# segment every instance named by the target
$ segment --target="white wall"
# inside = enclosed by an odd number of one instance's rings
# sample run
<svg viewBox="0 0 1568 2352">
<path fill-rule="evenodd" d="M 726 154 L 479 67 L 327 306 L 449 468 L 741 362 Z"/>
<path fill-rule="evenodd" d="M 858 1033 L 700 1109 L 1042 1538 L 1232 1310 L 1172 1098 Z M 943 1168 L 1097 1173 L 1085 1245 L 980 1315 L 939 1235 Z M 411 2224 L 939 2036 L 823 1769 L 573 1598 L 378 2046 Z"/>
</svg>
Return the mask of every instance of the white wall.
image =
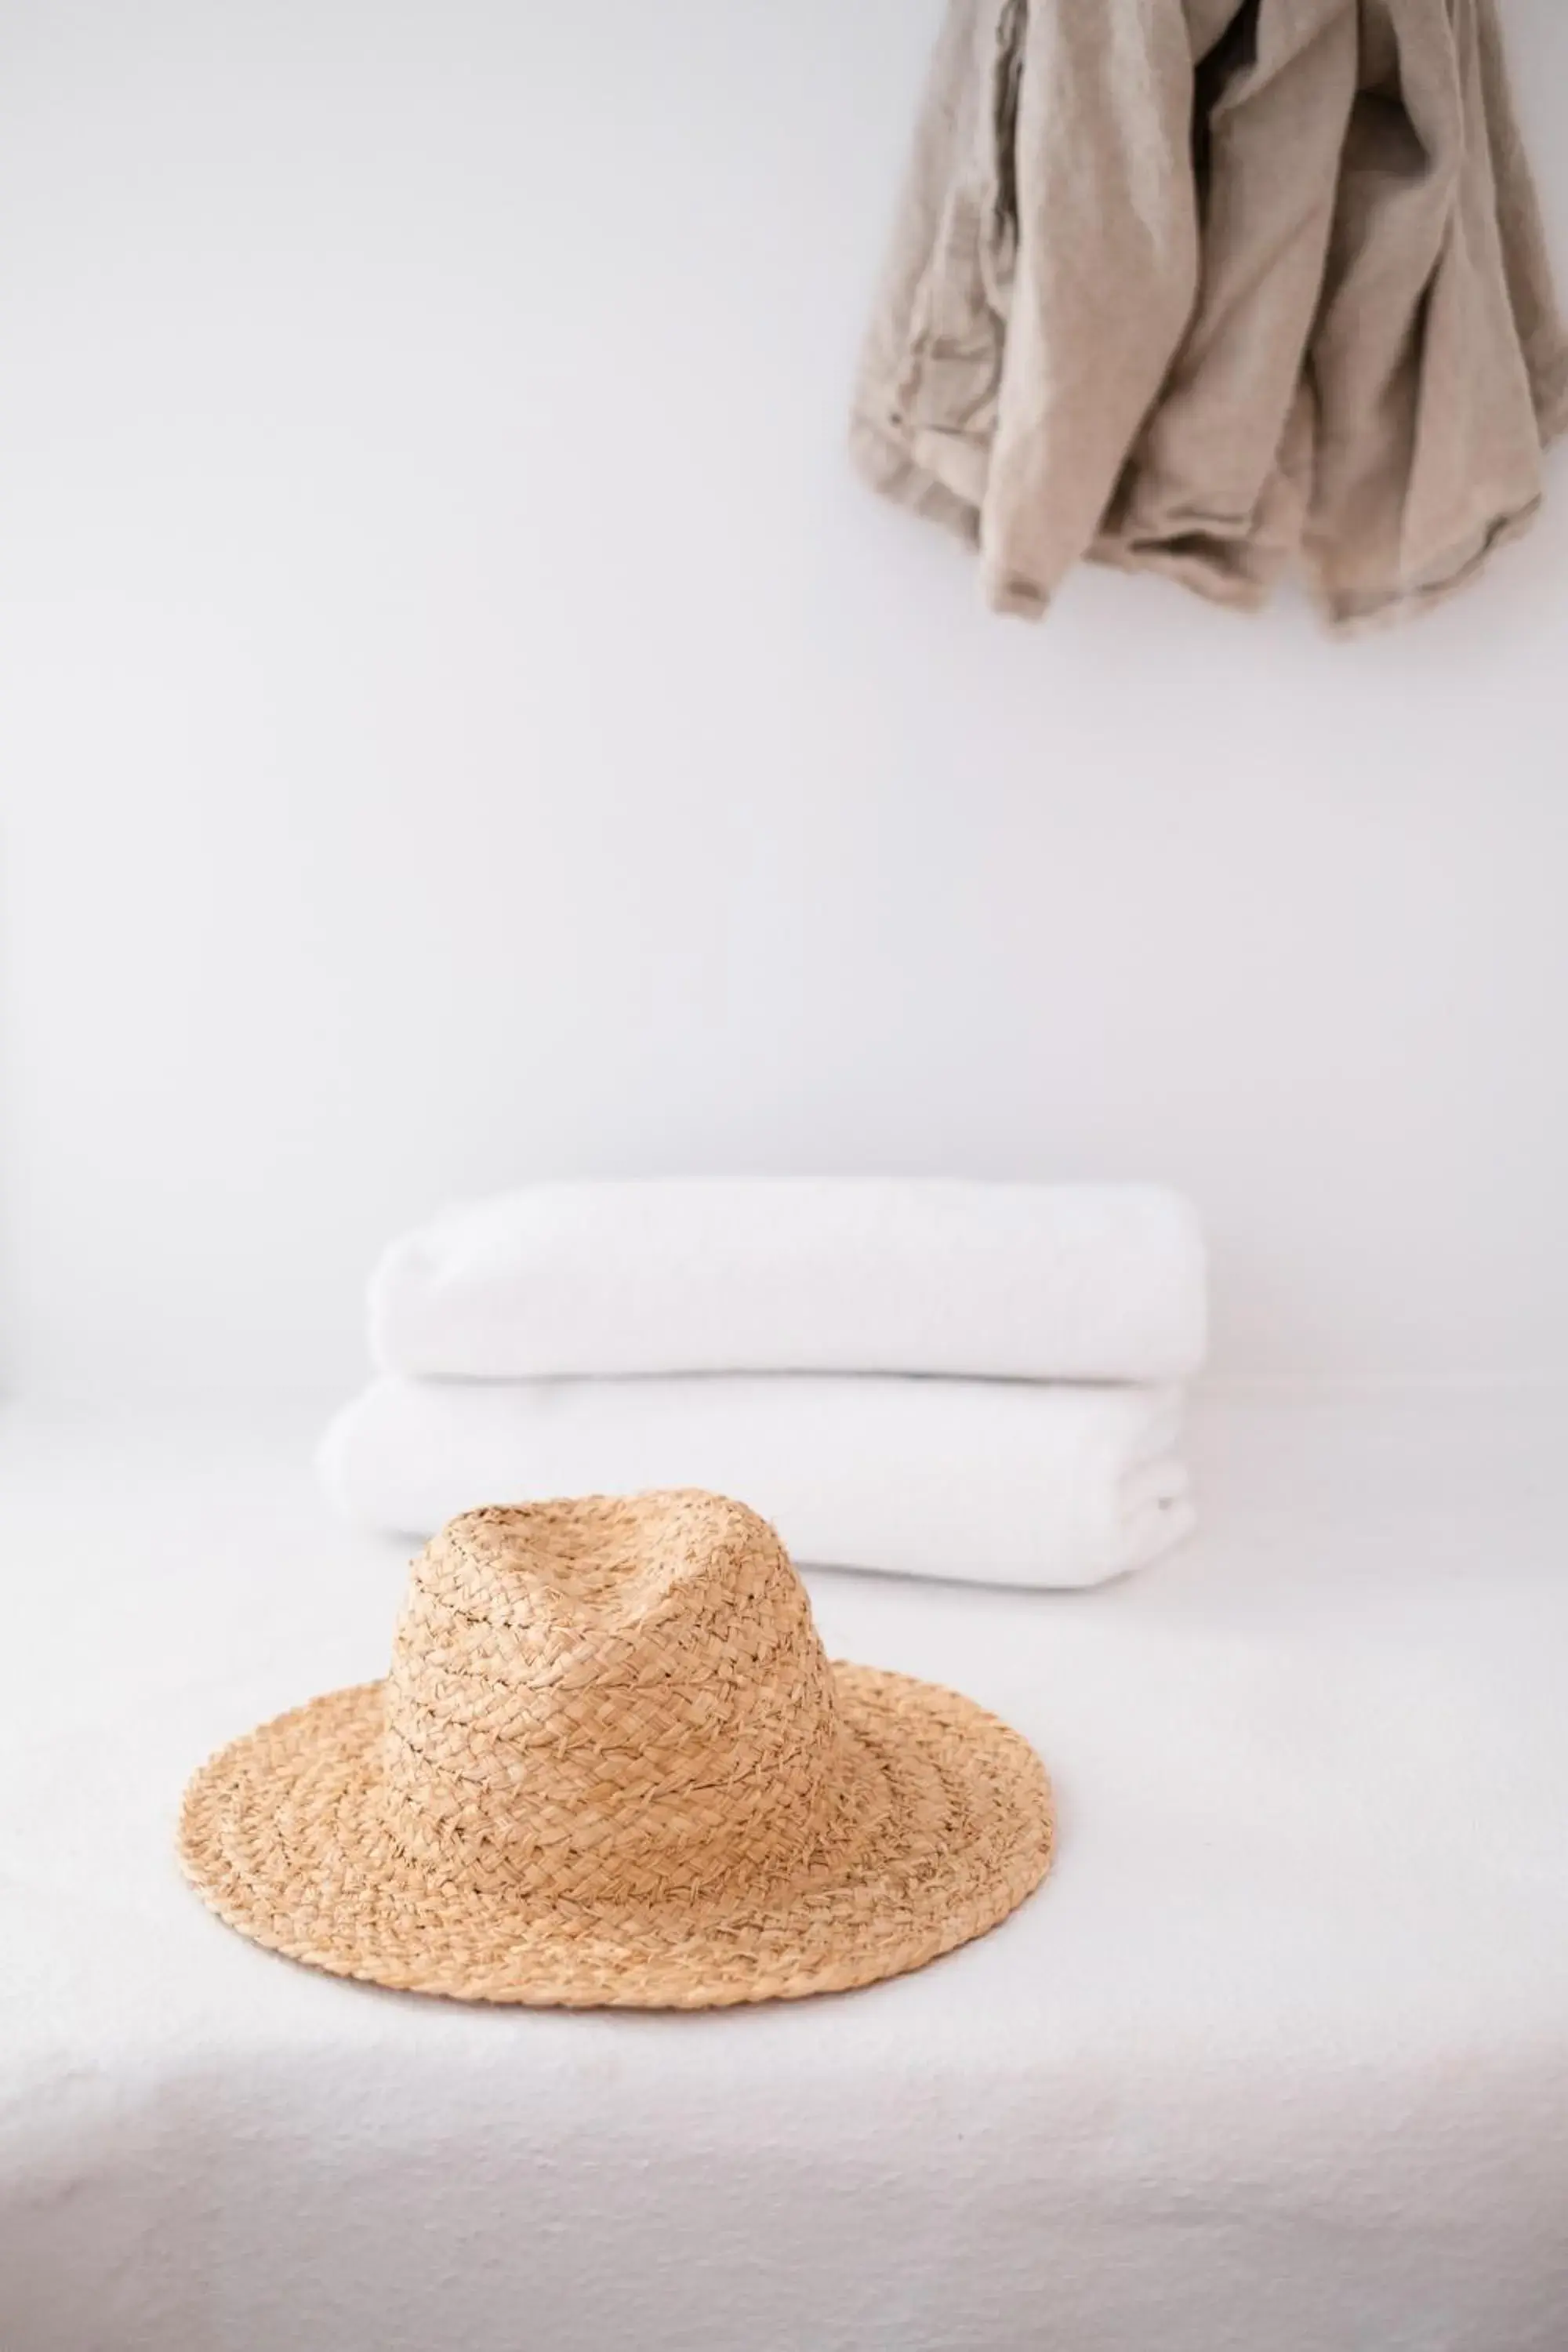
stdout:
<svg viewBox="0 0 1568 2352">
<path fill-rule="evenodd" d="M 818 1169 L 1168 1175 L 1200 1200 L 1217 1245 L 1221 1370 L 1232 1377 L 1466 1378 L 1568 1369 L 1568 1100 L 1560 1034 L 1568 991 L 1568 459 L 1545 523 L 1479 590 L 1407 634 L 1334 647 L 1294 604 L 1247 624 L 1153 583 L 1086 572 L 1041 630 L 986 618 L 960 551 L 860 489 L 841 455 L 846 388 L 933 25 L 936 0 L 687 0 L 576 9 L 521 0 L 16 0 L 0 39 L 0 1080 L 1 1332 L 12 1383 L 345 1383 L 359 1364 L 358 1291 L 377 1244 L 440 1198 L 542 1172 Z M 1568 8 L 1512 0 L 1514 51 L 1568 275 Z"/>
</svg>

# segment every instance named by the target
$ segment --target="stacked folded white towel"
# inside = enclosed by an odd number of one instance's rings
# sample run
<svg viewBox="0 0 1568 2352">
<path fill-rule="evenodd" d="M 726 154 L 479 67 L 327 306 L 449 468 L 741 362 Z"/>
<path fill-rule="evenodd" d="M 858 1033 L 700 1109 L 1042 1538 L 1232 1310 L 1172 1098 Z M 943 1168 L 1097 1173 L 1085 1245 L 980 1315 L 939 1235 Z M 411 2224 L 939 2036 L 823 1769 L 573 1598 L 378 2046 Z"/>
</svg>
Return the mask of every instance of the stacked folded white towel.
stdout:
<svg viewBox="0 0 1568 2352">
<path fill-rule="evenodd" d="M 420 1536 L 476 1504 L 579 1492 L 699 1485 L 737 1496 L 771 1518 L 799 1562 L 1047 1587 L 1087 1585 L 1150 1561 L 1192 1527 L 1187 1473 L 1177 1451 L 1182 1383 L 1200 1367 L 1205 1339 L 1205 1253 L 1191 1208 L 1163 1188 L 888 1180 L 690 1181 L 544 1184 L 450 1210 L 391 1247 L 371 1280 L 370 1329 L 377 1378 L 328 1430 L 321 1455 L 327 1483 L 348 1515 L 376 1528 Z"/>
</svg>

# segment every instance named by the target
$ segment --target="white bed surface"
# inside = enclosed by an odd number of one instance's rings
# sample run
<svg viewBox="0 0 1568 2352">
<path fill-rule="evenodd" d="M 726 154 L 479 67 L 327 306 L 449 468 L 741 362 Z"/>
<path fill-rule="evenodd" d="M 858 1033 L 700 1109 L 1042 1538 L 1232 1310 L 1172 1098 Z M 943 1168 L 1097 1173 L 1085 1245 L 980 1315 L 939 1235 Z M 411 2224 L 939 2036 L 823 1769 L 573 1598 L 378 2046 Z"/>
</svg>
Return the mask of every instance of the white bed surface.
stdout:
<svg viewBox="0 0 1568 2352">
<path fill-rule="evenodd" d="M 0 1420 L 0 2346 L 9 2352 L 1563 2352 L 1568 2330 L 1568 1473 L 1561 1396 L 1208 1403 L 1195 1432 L 1204 1536 L 1140 1578 L 1089 1594 L 1024 1594 L 824 1575 L 810 1580 L 829 1650 L 960 1685 L 1033 1737 L 1058 1780 L 1061 1853 L 1046 1889 L 998 1933 L 921 1973 L 849 1997 L 692 2018 L 469 2011 L 332 1981 L 251 1948 L 208 1916 L 177 1877 L 170 1838 L 184 1774 L 215 1745 L 310 1693 L 382 1670 L 405 1555 L 335 1525 L 310 1481 L 311 1410 L 237 1421 L 13 1410 Z"/>
</svg>

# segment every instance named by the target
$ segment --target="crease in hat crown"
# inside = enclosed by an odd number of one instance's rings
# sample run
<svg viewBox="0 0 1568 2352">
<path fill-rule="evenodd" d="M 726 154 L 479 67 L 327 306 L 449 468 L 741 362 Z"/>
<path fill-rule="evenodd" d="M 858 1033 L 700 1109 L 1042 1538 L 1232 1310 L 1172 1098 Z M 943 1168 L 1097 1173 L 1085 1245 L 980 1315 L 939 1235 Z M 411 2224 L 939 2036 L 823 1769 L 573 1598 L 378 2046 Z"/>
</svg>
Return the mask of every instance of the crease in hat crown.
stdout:
<svg viewBox="0 0 1568 2352">
<path fill-rule="evenodd" d="M 479 1509 L 452 1521 L 415 1561 L 386 1684 L 383 1764 L 384 1826 L 402 1858 L 437 1877 L 585 1906 L 720 1895 L 742 1875 L 752 1889 L 808 1882 L 846 1838 L 861 1833 L 879 1811 L 877 1770 L 841 1719 L 835 1677 L 813 1623 L 807 1595 L 774 1532 L 746 1507 L 695 1489 Z"/>
</svg>

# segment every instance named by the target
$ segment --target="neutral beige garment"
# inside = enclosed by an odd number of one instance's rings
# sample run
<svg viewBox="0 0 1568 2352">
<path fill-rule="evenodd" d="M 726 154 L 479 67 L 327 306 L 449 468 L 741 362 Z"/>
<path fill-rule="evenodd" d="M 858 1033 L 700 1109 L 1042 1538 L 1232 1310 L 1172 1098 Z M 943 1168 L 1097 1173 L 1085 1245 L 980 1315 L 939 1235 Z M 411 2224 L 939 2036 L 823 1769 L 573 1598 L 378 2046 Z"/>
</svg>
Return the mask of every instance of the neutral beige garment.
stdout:
<svg viewBox="0 0 1568 2352">
<path fill-rule="evenodd" d="M 1175 0 L 1118 0 L 1118 5 L 1025 6 L 1014 124 L 1016 240 L 994 439 L 979 521 L 983 578 L 993 606 L 1028 614 L 1041 612 L 1058 583 L 1092 544 L 1131 446 L 1155 399 L 1197 292 L 1197 223 L 1191 159 L 1193 63 L 1184 11 Z"/>
<path fill-rule="evenodd" d="M 1257 0 L 1239 13 L 1211 59 L 1218 70 L 1200 76 L 1198 184 L 1203 226 L 1200 297 L 1152 414 L 1133 452 L 1099 552 L 1105 559 L 1163 571 L 1224 602 L 1256 606 L 1289 565 L 1300 542 L 1311 460 L 1311 407 L 1302 380 L 1333 222 L 1336 171 L 1356 90 L 1357 0 Z M 1215 89 L 1205 107 L 1203 81 Z"/>
<path fill-rule="evenodd" d="M 1508 290 L 1543 442 L 1548 445 L 1568 428 L 1568 341 L 1557 307 L 1552 273 L 1536 189 L 1525 152 L 1510 86 L 1496 0 L 1481 0 L 1479 21 L 1479 61 L 1481 90 L 1491 152 Z"/>
<path fill-rule="evenodd" d="M 854 423 L 855 453 L 877 486 L 979 540 L 986 595 L 996 609 L 1036 614 L 1091 542 L 1192 309 L 1197 287 L 1197 222 L 1191 162 L 1192 47 L 1181 0 L 1118 0 L 1118 5 L 1038 5 L 1038 0 L 954 0 L 932 68 L 886 280 L 868 344 Z"/>
<path fill-rule="evenodd" d="M 984 591 L 994 608 L 1037 615 L 1079 556 L 1164 572 L 1232 605 L 1257 605 L 1299 554 L 1330 621 L 1344 626 L 1417 609 L 1464 580 L 1539 507 L 1543 445 L 1568 421 L 1568 358 L 1540 216 L 1507 83 L 1494 0 L 953 0 L 930 79 L 909 184 L 858 387 L 853 437 L 858 463 L 878 487 L 978 542 Z"/>
<path fill-rule="evenodd" d="M 1004 138 L 995 115 L 1010 79 L 1018 11 L 993 0 L 952 0 L 931 65 L 881 288 L 866 344 L 851 432 L 852 451 L 875 487 L 974 539 L 988 472 L 1004 339 L 1003 269 L 1011 274 L 1013 227 L 997 179 Z"/>
<path fill-rule="evenodd" d="M 1317 590 L 1331 620 L 1352 624 L 1417 608 L 1464 582 L 1494 547 L 1532 518 L 1542 494 L 1542 433 L 1510 287 L 1488 117 L 1477 0 L 1363 0 L 1360 84 L 1342 163 L 1334 234 L 1312 356 L 1320 425 L 1308 546 Z M 1554 319 L 1539 349 L 1563 342 Z"/>
</svg>

